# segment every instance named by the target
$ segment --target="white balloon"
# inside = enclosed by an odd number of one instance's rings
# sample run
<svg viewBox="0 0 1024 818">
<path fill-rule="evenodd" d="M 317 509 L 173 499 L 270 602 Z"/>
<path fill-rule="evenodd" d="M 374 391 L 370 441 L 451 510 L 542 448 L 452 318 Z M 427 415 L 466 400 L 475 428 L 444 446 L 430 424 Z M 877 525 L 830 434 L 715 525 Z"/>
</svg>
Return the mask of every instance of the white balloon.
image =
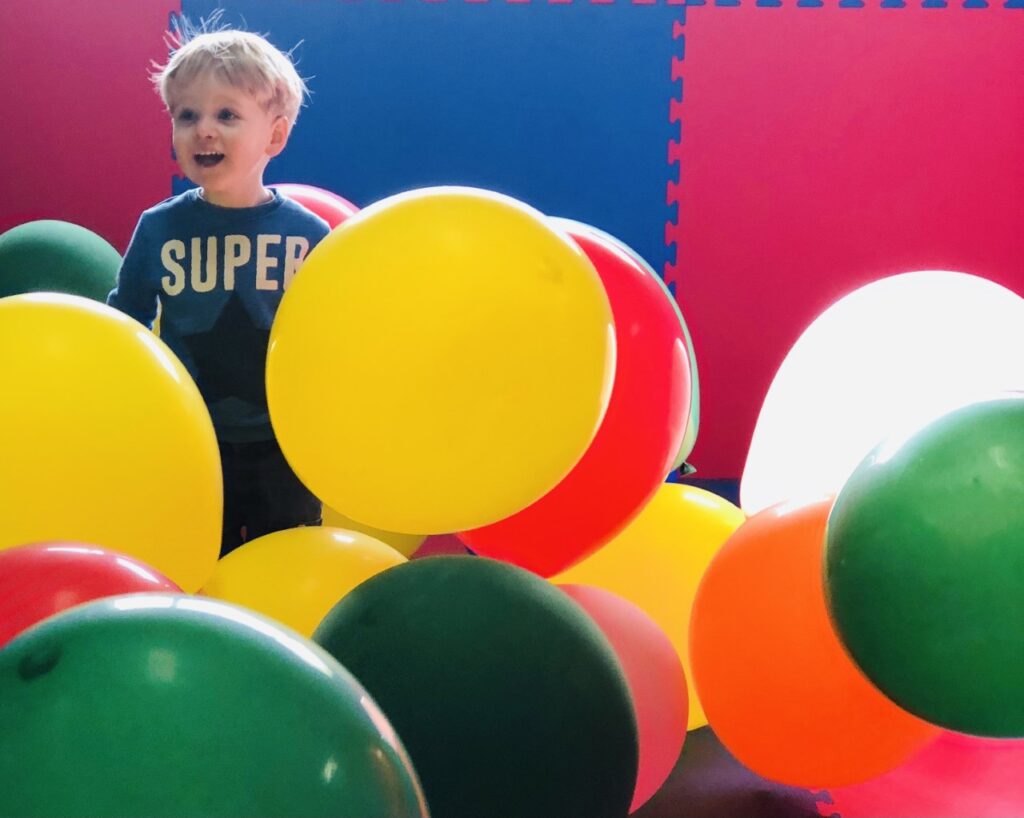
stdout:
<svg viewBox="0 0 1024 818">
<path fill-rule="evenodd" d="M 906 431 L 956 407 L 997 393 L 1024 389 L 1024 298 L 989 280 L 958 272 L 925 271 L 901 274 L 875 281 L 840 299 L 811 323 L 787 354 L 768 391 L 755 426 L 740 486 L 741 508 L 749 515 L 782 501 L 838 492 L 865 455 L 884 439 Z"/>
</svg>

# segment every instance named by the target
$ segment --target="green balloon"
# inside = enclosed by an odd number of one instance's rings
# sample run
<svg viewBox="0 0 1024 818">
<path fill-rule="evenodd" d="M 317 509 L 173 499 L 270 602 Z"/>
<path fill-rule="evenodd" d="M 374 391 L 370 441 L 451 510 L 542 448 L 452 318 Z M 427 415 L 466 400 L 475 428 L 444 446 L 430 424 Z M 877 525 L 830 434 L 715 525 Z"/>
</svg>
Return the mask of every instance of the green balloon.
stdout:
<svg viewBox="0 0 1024 818">
<path fill-rule="evenodd" d="M 598 627 L 567 595 L 551 584 L 518 567 L 478 556 L 439 556 L 405 563 L 370 578 L 341 599 L 317 629 L 313 637 L 355 674 L 385 710 L 409 750 L 435 818 L 539 818 L 607 818 L 627 816 L 636 781 L 638 757 L 636 725 L 630 694 L 615 654 Z"/>
<path fill-rule="evenodd" d="M 881 444 L 859 465 L 838 496 L 828 522 L 825 567 L 826 596 L 837 631 L 856 663 L 877 687 L 903 708 L 932 723 L 964 733 L 995 737 L 1024 737 L 1024 399 L 1005 398 L 979 402 L 944 415 L 905 439 Z"/>
<path fill-rule="evenodd" d="M 350 816 L 426 816 L 416 777 L 388 723 L 358 683 L 326 653 L 302 637 L 245 609 L 207 598 L 163 594 L 113 597 L 67 610 L 31 628 L 0 651 L 0 812 L 20 816 Z"/>
<path fill-rule="evenodd" d="M 78 295 L 103 302 L 115 284 L 122 258 L 115 248 L 97 234 L 79 225 L 57 220 L 41 220 L 18 225 L 0 235 L 0 297 L 31 292 L 53 291 Z"/>
</svg>

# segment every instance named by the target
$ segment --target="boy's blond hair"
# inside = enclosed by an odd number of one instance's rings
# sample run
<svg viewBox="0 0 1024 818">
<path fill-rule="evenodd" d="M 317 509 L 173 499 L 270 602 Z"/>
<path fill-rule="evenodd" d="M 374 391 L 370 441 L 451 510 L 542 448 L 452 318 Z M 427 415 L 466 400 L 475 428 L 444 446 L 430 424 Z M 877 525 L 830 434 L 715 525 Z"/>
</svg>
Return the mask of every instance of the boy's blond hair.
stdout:
<svg viewBox="0 0 1024 818">
<path fill-rule="evenodd" d="M 187 26 L 178 30 L 170 42 L 173 50 L 166 65 L 156 65 L 151 78 L 168 110 L 172 108 L 175 89 L 186 86 L 200 76 L 211 74 L 233 86 L 247 91 L 260 100 L 269 111 L 286 116 L 294 125 L 308 88 L 296 70 L 289 55 L 282 52 L 258 34 L 232 29 L 193 33 Z"/>
</svg>

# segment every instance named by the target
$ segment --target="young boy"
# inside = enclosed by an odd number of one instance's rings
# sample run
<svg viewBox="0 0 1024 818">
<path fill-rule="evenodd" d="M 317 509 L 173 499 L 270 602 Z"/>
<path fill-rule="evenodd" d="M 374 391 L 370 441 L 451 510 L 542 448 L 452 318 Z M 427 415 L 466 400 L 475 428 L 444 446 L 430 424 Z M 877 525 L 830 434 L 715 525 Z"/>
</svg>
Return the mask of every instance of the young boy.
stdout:
<svg viewBox="0 0 1024 818">
<path fill-rule="evenodd" d="M 161 336 L 192 374 L 209 409 L 221 449 L 225 497 L 222 557 L 245 541 L 280 529 L 320 523 L 321 505 L 292 472 L 274 438 L 267 409 L 264 376 L 269 330 L 283 293 L 308 252 L 330 231 L 326 222 L 297 203 L 263 186 L 265 166 L 284 149 L 307 88 L 288 57 L 260 36 L 234 29 L 182 36 L 182 42 L 153 78 L 172 120 L 174 151 L 183 173 L 198 187 L 146 210 L 139 221 L 108 303 L 150 327 L 161 307 Z"/>
</svg>

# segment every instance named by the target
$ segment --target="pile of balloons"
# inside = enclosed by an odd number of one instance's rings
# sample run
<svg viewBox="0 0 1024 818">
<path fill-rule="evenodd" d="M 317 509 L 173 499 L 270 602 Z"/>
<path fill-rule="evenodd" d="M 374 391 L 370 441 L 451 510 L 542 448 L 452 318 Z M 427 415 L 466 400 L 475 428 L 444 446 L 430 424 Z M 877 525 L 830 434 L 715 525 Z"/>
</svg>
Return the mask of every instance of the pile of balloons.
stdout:
<svg viewBox="0 0 1024 818">
<path fill-rule="evenodd" d="M 296 471 L 341 521 L 386 539 L 455 532 L 475 553 L 549 578 L 611 547 L 652 500 L 675 463 L 690 452 L 695 434 L 692 350 L 683 318 L 657 276 L 627 246 L 590 226 L 545 216 L 506 195 L 465 188 L 437 188 L 391 197 L 360 211 L 316 247 L 284 297 L 273 329 L 267 365 L 268 402 L 283 450 Z M 436 682 L 453 691 L 426 714 L 413 693 L 421 682 L 416 672 L 403 677 L 412 688 L 389 690 L 386 677 L 367 683 L 408 743 L 430 803 L 447 813 L 463 802 L 465 814 L 499 811 L 565 814 L 620 814 L 622 793 L 592 802 L 571 782 L 589 777 L 619 787 L 628 778 L 626 805 L 634 810 L 654 793 L 672 769 L 685 735 L 687 693 L 681 652 L 659 623 L 628 600 L 593 586 L 578 591 L 613 632 L 622 665 L 645 666 L 628 652 L 649 651 L 646 672 L 629 687 L 639 720 L 638 774 L 603 771 L 597 759 L 582 759 L 572 770 L 553 758 L 580 752 L 517 708 L 513 719 L 503 695 L 481 682 L 489 657 L 467 652 L 468 624 L 456 629 L 455 655 L 437 616 L 418 609 L 393 608 L 395 633 L 419 635 L 415 641 L 371 651 L 371 639 L 361 637 L 362 657 L 336 654 L 363 679 L 377 667 L 391 668 L 400 657 L 425 675 L 427 666 L 444 663 L 455 677 Z M 449 757 L 451 733 L 435 729 L 447 705 L 454 731 L 457 713 L 472 713 L 477 736 L 485 713 L 501 720 L 508 744 L 496 755 L 487 742 L 459 743 L 461 776 L 452 781 L 450 761 L 436 768 L 431 760 Z M 548 679 L 522 657 L 502 656 L 492 672 L 528 691 L 528 679 Z M 500 777 L 496 770 L 527 757 L 539 762 L 527 784 Z M 518 743 L 509 732 L 513 724 L 548 739 L 545 751 Z M 494 599 L 510 610 L 527 588 L 503 584 Z M 408 573 L 431 595 L 429 574 L 400 564 L 380 577 Z M 544 645 L 537 634 L 517 631 L 509 644 Z M 342 598 L 339 607 L 374 585 L 371 579 Z M 498 640 L 499 623 L 484 619 L 485 632 Z M 475 803 L 465 791 L 468 779 L 482 790 Z M 462 674 L 478 681 L 471 690 L 456 685 Z M 479 558 L 457 573 L 492 564 Z M 485 601 L 474 597 L 473 608 L 483 617 Z M 604 741 L 603 759 L 615 742 Z M 587 738 L 583 726 L 569 731 Z"/>
<path fill-rule="evenodd" d="M 713 731 L 740 762 L 766 778 L 796 786 L 833 789 L 840 814 L 916 814 L 954 814 L 954 804 L 979 803 L 962 778 L 948 777 L 958 761 L 988 765 L 999 776 L 999 757 L 985 738 L 1024 739 L 1024 704 L 1016 687 L 1024 668 L 1024 637 L 1019 625 L 1024 588 L 1024 553 L 1018 536 L 1024 499 L 1024 402 L 1016 389 L 1024 372 L 1014 350 L 1019 342 L 1024 299 L 990 281 L 959 273 L 927 272 L 900 275 L 868 285 L 832 306 L 809 327 L 781 365 L 758 420 L 740 492 L 747 518 L 716 552 L 700 582 L 692 610 L 689 651 L 697 691 Z M 919 790 L 932 785 L 953 812 L 916 812 L 904 796 L 914 791 L 922 811 L 935 800 Z M 1019 812 L 1024 801 L 1004 793 L 992 802 Z"/>
<path fill-rule="evenodd" d="M 473 550 L 551 576 L 606 543 L 639 511 L 671 469 L 683 443 L 689 417 L 691 372 L 684 325 L 658 279 L 622 244 L 586 225 L 549 218 L 508 196 L 467 188 L 434 188 L 393 196 L 358 212 L 317 246 L 285 295 L 274 324 L 267 364 L 268 403 L 284 452 L 303 480 L 338 514 L 380 530 L 422 535 L 459 531 Z M 619 477 L 612 490 L 607 474 Z"/>
<path fill-rule="evenodd" d="M 945 730 L 982 737 L 1024 738 L 1024 715 L 1016 682 L 1023 670 L 1024 642 L 1016 616 L 1024 578 L 1018 533 L 1024 501 L 1024 404 L 1017 394 L 976 401 L 940 416 L 909 434 L 888 438 L 869 453 L 835 495 L 775 504 L 744 521 L 714 557 L 701 582 L 693 608 L 690 650 L 697 690 L 715 733 L 740 761 L 766 778 L 812 788 L 853 786 L 897 768 Z"/>
<path fill-rule="evenodd" d="M 11 290 L 0 302 L 0 381 L 9 399 L 0 401 L 0 496 L 0 645 L 0 731 L 0 781 L 14 811 L 346 815 L 624 815 L 637 809 L 663 784 L 679 755 L 689 722 L 703 719 L 687 677 L 686 633 L 691 599 L 710 556 L 742 520 L 740 509 L 699 489 L 662 483 L 693 449 L 698 419 L 696 364 L 685 320 L 658 276 L 630 247 L 586 224 L 549 217 L 506 195 L 469 188 L 435 188 L 400 194 L 360 210 L 340 196 L 306 185 L 276 186 L 327 219 L 333 228 L 286 292 L 273 328 L 267 362 L 268 402 L 282 448 L 301 479 L 326 502 L 324 527 L 282 531 L 251 541 L 218 562 L 222 497 L 218 451 L 208 413 L 186 370 L 156 335 L 99 302 L 113 285 L 120 257 L 107 255 L 103 278 L 79 228 L 32 227 L 0 238 L 0 278 Z M 428 536 L 452 531 L 478 556 L 408 560 Z M 40 233 L 59 253 L 45 263 L 66 277 L 46 280 L 23 263 Z M 63 770 L 75 771 L 59 792 L 46 784 Z"/>
<path fill-rule="evenodd" d="M 663 482 L 693 450 L 699 416 L 696 362 L 686 322 L 659 278 L 632 249 L 592 226 L 546 215 L 506 195 L 458 186 L 410 191 L 360 209 L 340 196 L 305 184 L 279 187 L 333 226 L 285 293 L 271 335 L 266 374 L 270 414 L 285 456 L 325 505 L 325 526 L 279 532 L 251 541 L 218 562 L 222 500 L 219 456 L 209 415 L 184 367 L 154 334 L 101 303 L 119 263 L 88 230 L 59 223 L 31 223 L 0 237 L 0 481 L 0 786 L 14 811 L 261 814 L 622 816 L 640 809 L 668 779 L 690 730 L 707 724 L 739 762 L 775 782 L 834 791 L 856 805 L 867 781 L 912 775 L 924 759 L 974 751 L 944 731 L 1001 739 L 1024 737 L 1021 530 L 1024 525 L 1024 408 L 1019 361 L 999 359 L 993 350 L 1020 348 L 1024 299 L 980 278 L 945 272 L 912 273 L 872 284 L 827 310 L 794 346 L 766 398 L 742 481 L 743 509 L 691 485 Z M 454 534 L 474 555 L 412 559 L 428 536 Z M 984 323 L 949 343 L 968 302 L 985 315 Z M 854 325 L 860 346 L 836 328 Z"/>
</svg>

